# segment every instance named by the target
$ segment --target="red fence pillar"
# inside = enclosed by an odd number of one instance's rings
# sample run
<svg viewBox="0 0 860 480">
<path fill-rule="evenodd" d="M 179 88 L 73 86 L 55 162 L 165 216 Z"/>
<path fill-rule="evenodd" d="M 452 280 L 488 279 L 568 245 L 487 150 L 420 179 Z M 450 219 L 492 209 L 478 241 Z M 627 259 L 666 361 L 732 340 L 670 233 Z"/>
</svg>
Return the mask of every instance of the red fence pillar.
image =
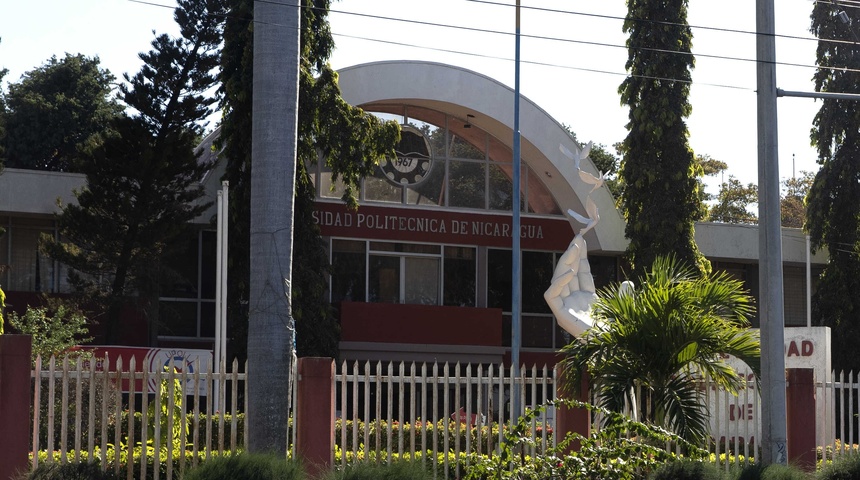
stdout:
<svg viewBox="0 0 860 480">
<path fill-rule="evenodd" d="M 0 335 L 0 480 L 8 480 L 27 470 L 29 466 L 30 388 L 31 366 L 31 337 L 27 335 L 6 335 Z"/>
<path fill-rule="evenodd" d="M 307 357 L 298 359 L 298 384 L 295 422 L 296 428 L 296 455 L 301 459 L 310 478 L 316 478 L 333 465 L 334 441 L 334 418 L 335 402 L 334 379 L 334 363 L 331 358 Z"/>
<path fill-rule="evenodd" d="M 586 437 L 590 436 L 591 417 L 590 412 L 583 408 L 570 408 L 561 406 L 556 409 L 556 430 L 554 433 L 557 439 L 561 440 L 570 432 L 574 432 Z M 557 397 L 562 399 L 571 398 L 567 392 L 571 390 L 567 388 L 563 368 L 559 365 L 556 366 L 557 392 Z M 583 375 L 579 391 L 581 393 L 574 399 L 584 402 L 588 402 L 589 380 L 587 375 Z M 567 452 L 578 451 L 581 447 L 579 440 L 573 440 L 567 449 Z"/>
<path fill-rule="evenodd" d="M 788 459 L 790 464 L 797 465 L 807 471 L 814 471 L 816 466 L 816 415 L 814 370 L 810 368 L 787 369 L 787 381 L 788 385 L 786 398 Z"/>
</svg>

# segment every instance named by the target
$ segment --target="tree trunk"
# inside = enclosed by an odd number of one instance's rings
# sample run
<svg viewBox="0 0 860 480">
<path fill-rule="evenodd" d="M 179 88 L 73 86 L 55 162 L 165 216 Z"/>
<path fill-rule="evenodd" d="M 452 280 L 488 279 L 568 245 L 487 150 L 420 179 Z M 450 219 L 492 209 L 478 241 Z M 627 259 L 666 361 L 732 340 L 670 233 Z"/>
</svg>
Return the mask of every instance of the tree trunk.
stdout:
<svg viewBox="0 0 860 480">
<path fill-rule="evenodd" d="M 299 6 L 276 2 L 256 2 L 254 11 L 253 117 L 252 142 L 250 242 L 250 281 L 248 343 L 249 403 L 247 415 L 249 428 L 248 450 L 252 452 L 270 452 L 283 455 L 287 450 L 288 394 L 291 373 L 294 332 L 291 310 L 291 283 L 293 208 L 297 138 L 300 15 Z"/>
</svg>

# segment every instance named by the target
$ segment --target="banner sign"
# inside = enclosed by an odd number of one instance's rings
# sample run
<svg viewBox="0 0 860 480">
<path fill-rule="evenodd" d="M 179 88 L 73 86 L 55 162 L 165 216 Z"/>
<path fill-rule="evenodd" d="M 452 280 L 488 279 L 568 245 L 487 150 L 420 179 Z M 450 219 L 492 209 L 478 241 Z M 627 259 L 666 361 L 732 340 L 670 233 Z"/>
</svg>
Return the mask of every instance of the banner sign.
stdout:
<svg viewBox="0 0 860 480">
<path fill-rule="evenodd" d="M 200 377 L 198 395 L 206 396 L 208 391 L 204 375 L 209 372 L 213 354 L 210 350 L 171 348 L 126 347 L 120 346 L 79 346 L 74 350 L 92 352 L 97 371 L 104 371 L 115 372 L 118 359 L 122 358 L 122 372 L 128 372 L 131 359 L 135 360 L 135 373 L 141 373 L 145 371 L 150 373 L 164 372 L 171 368 L 175 369 L 176 376 L 179 380 L 184 372 L 187 376 L 184 387 L 186 395 L 194 395 L 194 373 L 199 371 Z M 150 378 L 147 385 L 147 393 L 159 393 L 160 387 L 156 379 Z M 143 392 L 142 380 L 137 380 L 135 384 L 135 392 Z M 123 392 L 129 392 L 128 380 L 123 380 L 121 387 Z M 105 370 L 105 359 L 108 364 Z M 85 366 L 89 368 L 88 360 Z"/>
<path fill-rule="evenodd" d="M 433 210 L 384 207 L 363 205 L 356 211 L 350 211 L 341 203 L 317 202 L 313 217 L 323 236 L 434 243 L 487 246 L 491 247 L 510 248 L 512 244 L 512 231 L 511 216 L 506 214 L 471 213 Z M 540 250 L 565 250 L 574 235 L 568 219 L 561 217 L 556 218 L 521 216 L 520 236 L 522 248 Z"/>
</svg>

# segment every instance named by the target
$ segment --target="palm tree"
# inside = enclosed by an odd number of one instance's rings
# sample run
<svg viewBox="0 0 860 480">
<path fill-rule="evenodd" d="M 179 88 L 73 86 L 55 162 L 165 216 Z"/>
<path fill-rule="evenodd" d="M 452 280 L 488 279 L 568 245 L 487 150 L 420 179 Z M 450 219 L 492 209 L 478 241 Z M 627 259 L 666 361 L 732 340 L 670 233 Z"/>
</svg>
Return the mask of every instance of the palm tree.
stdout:
<svg viewBox="0 0 860 480">
<path fill-rule="evenodd" d="M 639 407 L 643 420 L 665 428 L 692 442 L 701 442 L 708 433 L 708 411 L 699 382 L 702 376 L 708 376 L 719 385 L 736 394 L 742 380 L 726 361 L 726 355 L 732 355 L 746 362 L 758 376 L 760 355 L 760 346 L 757 333 L 749 329 L 748 318 L 754 311 L 751 298 L 740 281 L 730 277 L 724 272 L 701 276 L 689 267 L 681 265 L 674 257 L 658 257 L 640 280 L 638 290 L 632 291 L 615 286 L 601 291 L 592 311 L 598 324 L 580 338 L 562 349 L 565 356 L 562 362 L 568 385 L 577 388 L 584 374 L 588 373 L 599 406 L 621 413 L 635 390 L 651 401 L 650 408 Z"/>
</svg>

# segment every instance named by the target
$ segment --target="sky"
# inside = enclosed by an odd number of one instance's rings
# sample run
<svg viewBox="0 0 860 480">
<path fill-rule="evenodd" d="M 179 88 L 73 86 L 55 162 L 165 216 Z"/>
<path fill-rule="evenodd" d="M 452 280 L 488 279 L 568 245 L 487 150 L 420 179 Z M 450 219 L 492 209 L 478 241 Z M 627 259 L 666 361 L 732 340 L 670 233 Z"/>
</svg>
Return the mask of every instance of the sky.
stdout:
<svg viewBox="0 0 860 480">
<path fill-rule="evenodd" d="M 625 139 L 628 109 L 620 104 L 617 88 L 624 78 L 627 55 L 622 20 L 626 12 L 625 0 L 521 0 L 520 92 L 561 123 L 570 126 L 580 139 L 610 146 Z M 385 60 L 425 60 L 455 65 L 484 74 L 512 87 L 515 79 L 515 0 L 342 0 L 333 2 L 329 19 L 337 47 L 330 61 L 334 68 Z M 693 30 L 693 52 L 696 57 L 690 100 L 694 111 L 687 121 L 693 152 L 727 162 L 727 173 L 746 183 L 757 182 L 755 27 L 755 0 L 689 0 L 688 20 Z M 177 34 L 170 0 L 154 0 L 144 3 L 128 0 L 6 0 L 0 10 L 0 68 L 8 68 L 7 82 L 16 80 L 54 55 L 61 57 L 67 52 L 99 57 L 103 66 L 120 78 L 122 73 L 136 73 L 141 63 L 136 53 L 148 50 L 154 32 Z M 808 31 L 812 0 L 775 0 L 777 87 L 787 91 L 812 91 L 816 42 Z M 783 97 L 778 100 L 778 153 L 782 180 L 804 171 L 816 171 L 815 152 L 808 143 L 812 120 L 821 103 L 812 99 Z M 707 181 L 713 194 L 721 178 Z"/>
</svg>

